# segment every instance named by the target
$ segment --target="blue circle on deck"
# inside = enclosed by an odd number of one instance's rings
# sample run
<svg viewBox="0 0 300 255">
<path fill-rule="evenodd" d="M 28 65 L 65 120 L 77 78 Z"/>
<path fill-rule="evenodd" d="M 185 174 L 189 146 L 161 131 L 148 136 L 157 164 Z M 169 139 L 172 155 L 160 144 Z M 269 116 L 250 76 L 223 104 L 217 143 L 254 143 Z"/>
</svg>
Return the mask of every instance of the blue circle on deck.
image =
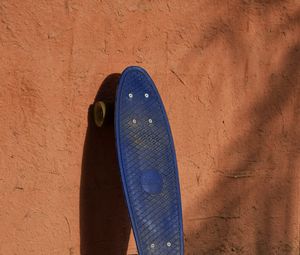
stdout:
<svg viewBox="0 0 300 255">
<path fill-rule="evenodd" d="M 144 191 L 151 194 L 157 194 L 161 192 L 162 190 L 163 185 L 163 181 L 162 177 L 158 171 L 154 170 L 146 170 L 145 172 L 144 170 L 141 176 L 141 184 Z"/>
</svg>

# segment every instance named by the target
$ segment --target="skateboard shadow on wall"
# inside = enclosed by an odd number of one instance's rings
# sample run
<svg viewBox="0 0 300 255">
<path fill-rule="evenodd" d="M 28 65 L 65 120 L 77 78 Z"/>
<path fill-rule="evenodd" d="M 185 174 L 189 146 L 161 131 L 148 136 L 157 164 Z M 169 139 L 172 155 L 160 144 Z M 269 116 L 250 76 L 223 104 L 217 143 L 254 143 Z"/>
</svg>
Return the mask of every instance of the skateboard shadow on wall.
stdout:
<svg viewBox="0 0 300 255">
<path fill-rule="evenodd" d="M 115 141 L 113 120 L 106 124 L 100 128 L 95 125 L 93 118 L 93 104 L 88 108 L 88 124 L 83 152 L 80 192 L 80 223 L 81 255 L 97 255 L 101 254 L 114 255 L 126 255 L 131 227 L 122 189 L 121 180 L 119 173 L 117 157 L 115 147 Z M 103 82 L 95 98 L 95 102 L 101 100 L 113 103 L 120 74 L 110 74 Z"/>
</svg>

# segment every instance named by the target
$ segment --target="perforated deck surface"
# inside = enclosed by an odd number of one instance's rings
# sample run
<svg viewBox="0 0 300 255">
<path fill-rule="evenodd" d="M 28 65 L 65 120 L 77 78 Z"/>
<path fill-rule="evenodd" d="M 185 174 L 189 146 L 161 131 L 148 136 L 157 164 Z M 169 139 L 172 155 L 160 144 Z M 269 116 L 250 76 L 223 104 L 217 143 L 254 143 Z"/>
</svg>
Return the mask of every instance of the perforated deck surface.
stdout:
<svg viewBox="0 0 300 255">
<path fill-rule="evenodd" d="M 172 137 L 167 118 L 162 102 L 153 82 L 146 72 L 142 69 L 137 67 L 129 67 L 123 73 L 118 88 L 115 115 L 115 123 L 119 163 L 124 189 L 135 237 L 140 255 L 152 254 L 155 255 L 174 255 L 183 254 L 182 227 L 181 205 L 176 158 Z"/>
</svg>

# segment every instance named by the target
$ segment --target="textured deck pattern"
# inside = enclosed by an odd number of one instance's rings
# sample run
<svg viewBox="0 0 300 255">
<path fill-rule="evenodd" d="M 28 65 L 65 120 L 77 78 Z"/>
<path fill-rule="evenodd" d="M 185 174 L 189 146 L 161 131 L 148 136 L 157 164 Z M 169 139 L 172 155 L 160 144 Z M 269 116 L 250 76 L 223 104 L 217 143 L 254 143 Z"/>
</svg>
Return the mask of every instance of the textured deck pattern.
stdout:
<svg viewBox="0 0 300 255">
<path fill-rule="evenodd" d="M 164 109 L 159 96 L 152 81 L 143 71 L 136 68 L 132 68 L 124 72 L 119 86 L 118 97 L 116 122 L 117 138 L 119 145 L 119 156 L 122 175 L 133 227 L 140 255 L 149 254 L 175 254 L 183 254 L 181 245 L 182 233 L 181 208 L 177 169 L 173 143 Z"/>
</svg>

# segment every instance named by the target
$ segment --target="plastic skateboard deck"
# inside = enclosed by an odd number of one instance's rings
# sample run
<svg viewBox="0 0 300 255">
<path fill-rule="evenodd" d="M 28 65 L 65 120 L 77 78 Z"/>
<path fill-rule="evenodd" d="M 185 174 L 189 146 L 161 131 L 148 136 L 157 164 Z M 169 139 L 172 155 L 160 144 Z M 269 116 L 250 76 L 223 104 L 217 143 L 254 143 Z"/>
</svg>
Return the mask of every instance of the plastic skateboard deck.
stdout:
<svg viewBox="0 0 300 255">
<path fill-rule="evenodd" d="M 177 165 L 173 141 L 166 113 L 158 92 L 152 80 L 145 70 L 139 67 L 128 67 L 121 75 L 117 91 L 115 107 L 115 131 L 119 164 L 125 196 L 139 255 L 183 255 L 183 235 L 181 201 Z"/>
</svg>

